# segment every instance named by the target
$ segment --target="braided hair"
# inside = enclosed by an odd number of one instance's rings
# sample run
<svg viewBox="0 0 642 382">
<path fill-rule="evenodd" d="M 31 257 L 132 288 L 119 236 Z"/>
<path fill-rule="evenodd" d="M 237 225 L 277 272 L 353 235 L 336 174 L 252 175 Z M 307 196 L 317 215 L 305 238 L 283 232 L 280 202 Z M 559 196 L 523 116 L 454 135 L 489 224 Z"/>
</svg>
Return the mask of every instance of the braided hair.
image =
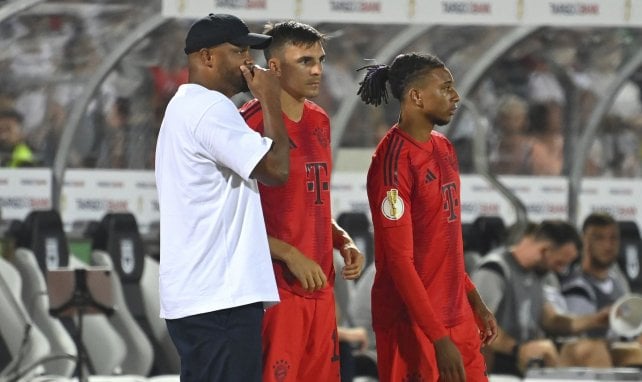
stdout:
<svg viewBox="0 0 642 382">
<path fill-rule="evenodd" d="M 432 69 L 445 67 L 445 64 L 437 57 L 429 54 L 413 53 L 399 54 L 393 61 L 391 65 L 370 65 L 357 69 L 357 71 L 366 69 L 366 74 L 363 80 L 359 83 L 360 87 L 357 93 L 364 103 L 378 106 L 383 102 L 388 103 L 388 94 L 386 83 L 389 82 L 392 96 L 402 102 L 403 93 L 407 86 Z"/>
</svg>

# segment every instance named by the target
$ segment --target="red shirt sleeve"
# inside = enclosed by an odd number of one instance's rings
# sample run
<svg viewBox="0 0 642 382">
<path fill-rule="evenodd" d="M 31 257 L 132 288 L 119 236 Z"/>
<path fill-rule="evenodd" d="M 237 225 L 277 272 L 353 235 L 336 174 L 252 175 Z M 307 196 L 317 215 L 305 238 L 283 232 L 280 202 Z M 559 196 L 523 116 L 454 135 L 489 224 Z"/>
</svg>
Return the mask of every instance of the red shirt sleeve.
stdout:
<svg viewBox="0 0 642 382">
<path fill-rule="evenodd" d="M 476 289 L 476 287 L 472 281 L 469 277 L 470 276 L 466 273 L 464 278 L 465 288 L 466 293 L 471 292 L 471 291 Z"/>
<path fill-rule="evenodd" d="M 447 335 L 447 330 L 438 319 L 434 311 L 428 294 L 416 270 L 413 260 L 413 248 L 412 225 L 383 228 L 377 234 L 383 235 L 384 249 L 387 255 L 385 265 L 392 278 L 395 285 L 399 292 L 413 319 L 432 342 Z"/>
</svg>

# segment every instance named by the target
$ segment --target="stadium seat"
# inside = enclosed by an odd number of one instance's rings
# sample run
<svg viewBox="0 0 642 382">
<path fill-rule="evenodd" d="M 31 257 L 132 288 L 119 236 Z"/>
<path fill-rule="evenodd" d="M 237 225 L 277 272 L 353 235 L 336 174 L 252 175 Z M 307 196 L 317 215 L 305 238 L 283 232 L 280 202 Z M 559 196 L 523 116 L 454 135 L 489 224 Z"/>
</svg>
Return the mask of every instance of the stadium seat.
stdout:
<svg viewBox="0 0 642 382">
<path fill-rule="evenodd" d="M 24 282 L 24 286 L 22 290 L 22 300 L 28 313 L 49 340 L 52 355 L 67 355 L 71 358 L 63 359 L 45 364 L 45 369 L 48 374 L 63 376 L 71 376 L 75 368 L 76 362 L 74 358 L 77 354 L 76 347 L 72 338 L 60 320 L 52 318 L 49 313 L 50 305 L 46 282 L 35 258 L 31 252 L 23 248 L 17 248 L 15 252 L 14 265 L 19 271 Z"/>
<path fill-rule="evenodd" d="M 92 375 L 87 378 L 87 382 L 146 382 L 149 380 L 143 376 L 131 375 L 105 376 L 96 376 Z M 30 380 L 30 382 L 78 382 L 77 378 L 54 377 L 50 376 L 42 376 Z"/>
<path fill-rule="evenodd" d="M 178 375 L 158 375 L 160 376 L 156 376 L 148 378 L 148 382 L 180 382 L 180 376 Z"/>
<path fill-rule="evenodd" d="M 642 381 L 642 371 L 637 368 L 597 368 L 575 367 L 545 367 L 541 368 L 531 368 L 527 370 L 523 382 L 556 382 L 579 381 Z M 492 378 L 490 381 L 493 382 Z"/>
<path fill-rule="evenodd" d="M 97 265 L 112 265 L 119 277 L 122 293 L 120 297 L 137 323 L 138 327 L 142 329 L 153 348 L 153 367 L 150 374 L 154 375 L 179 373 L 180 368 L 180 360 L 167 330 L 164 320 L 159 317 L 160 308 L 159 301 L 159 265 L 157 261 L 146 255 L 142 238 L 135 217 L 129 213 L 110 213 L 105 215 L 94 231 L 92 242 L 92 262 Z"/>
<path fill-rule="evenodd" d="M 40 210 L 31 212 L 23 222 L 17 235 L 15 257 L 15 264 L 24 279 L 29 281 L 22 294 L 23 301 L 33 312 L 34 323 L 43 330 L 52 346 L 52 351 L 59 352 L 63 355 L 77 353 L 69 348 L 69 343 L 77 329 L 72 318 L 59 319 L 50 315 L 45 276 L 48 270 L 69 266 L 77 268 L 86 266 L 69 254 L 70 252 L 60 216 L 55 210 Z M 92 314 L 83 317 L 82 345 L 85 349 L 88 357 L 88 372 L 108 375 L 120 372 L 121 365 L 126 356 L 126 349 L 123 340 L 111 325 L 105 316 Z M 61 368 L 65 372 L 60 375 L 67 375 L 68 365 L 64 362 L 52 363 L 54 368 Z M 47 372 L 55 373 L 55 370 L 47 368 Z M 66 330 L 66 334 L 60 330 L 63 326 Z"/>
<path fill-rule="evenodd" d="M 488 381 L 491 382 L 520 382 L 523 380 L 522 379 L 516 376 L 508 375 L 500 375 L 490 374 L 488 377 Z"/>
<path fill-rule="evenodd" d="M 467 240 L 469 249 L 478 253 L 482 256 L 486 254 L 491 250 L 504 244 L 506 237 L 506 227 L 501 217 L 497 216 L 478 216 L 472 223 L 468 233 L 469 236 Z"/>
<path fill-rule="evenodd" d="M 642 293 L 642 271 L 640 261 L 640 255 L 642 254 L 640 233 L 635 221 L 618 221 L 621 239 L 620 248 L 620 253 L 618 259 L 618 263 L 631 288 L 632 292 Z"/>
<path fill-rule="evenodd" d="M 18 272 L 8 261 L 0 256 L 0 307 L 2 307 L 2 319 L 0 319 L 0 380 L 28 380 L 32 377 L 44 373 L 43 362 L 50 353 L 49 343 L 43 333 L 34 325 L 24 307 L 21 298 L 22 281 Z"/>
</svg>

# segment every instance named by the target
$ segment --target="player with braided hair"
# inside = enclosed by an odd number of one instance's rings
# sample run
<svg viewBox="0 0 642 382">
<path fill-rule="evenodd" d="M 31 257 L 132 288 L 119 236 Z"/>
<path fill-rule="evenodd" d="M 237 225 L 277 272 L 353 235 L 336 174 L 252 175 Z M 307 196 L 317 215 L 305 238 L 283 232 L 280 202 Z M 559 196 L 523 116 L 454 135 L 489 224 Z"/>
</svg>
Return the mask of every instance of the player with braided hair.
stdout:
<svg viewBox="0 0 642 382">
<path fill-rule="evenodd" d="M 451 73 L 437 57 L 427 54 L 410 53 L 397 56 L 391 65 L 373 65 L 365 67 L 367 71 L 358 93 L 365 103 L 377 106 L 388 100 L 387 83 L 393 97 L 400 101 L 399 119 L 380 142 L 373 156 L 367 179 L 367 189 L 374 229 L 376 274 L 372 292 L 372 313 L 377 345 L 379 376 L 382 381 L 487 381 L 486 368 L 480 347 L 492 342 L 497 334 L 497 321 L 484 303 L 465 271 L 464 264 L 461 224 L 460 180 L 456 155 L 452 145 L 442 134 L 432 131 L 435 127 L 448 123 L 456 110 L 459 99 Z"/>
</svg>

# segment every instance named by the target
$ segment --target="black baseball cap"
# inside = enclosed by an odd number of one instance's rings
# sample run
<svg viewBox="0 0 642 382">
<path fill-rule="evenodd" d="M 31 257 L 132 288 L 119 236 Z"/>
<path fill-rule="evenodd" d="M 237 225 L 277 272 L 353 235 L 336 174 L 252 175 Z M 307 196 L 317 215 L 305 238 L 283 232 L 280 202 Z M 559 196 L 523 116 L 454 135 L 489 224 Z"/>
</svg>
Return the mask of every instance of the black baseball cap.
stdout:
<svg viewBox="0 0 642 382">
<path fill-rule="evenodd" d="M 264 49 L 268 47 L 271 41 L 271 36 L 255 33 L 250 33 L 249 28 L 242 20 L 235 16 L 227 14 L 209 14 L 208 16 L 197 21 L 191 26 L 186 36 L 185 53 L 188 54 L 199 51 L 201 49 L 210 47 L 225 43 L 229 43 L 240 46 L 248 46 L 253 49 Z"/>
</svg>

